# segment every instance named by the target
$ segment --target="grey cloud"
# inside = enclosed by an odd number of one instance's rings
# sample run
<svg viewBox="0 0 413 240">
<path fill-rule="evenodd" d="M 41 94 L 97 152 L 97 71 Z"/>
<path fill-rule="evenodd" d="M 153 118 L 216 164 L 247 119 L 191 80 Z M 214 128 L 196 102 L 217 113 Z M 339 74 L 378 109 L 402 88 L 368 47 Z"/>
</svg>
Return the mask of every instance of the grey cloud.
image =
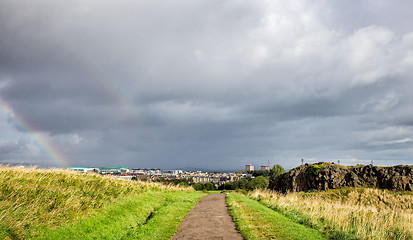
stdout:
<svg viewBox="0 0 413 240">
<path fill-rule="evenodd" d="M 27 143 L 25 143 L 25 142 L 21 140 L 17 142 L 11 142 L 13 141 L 7 142 L 1 142 L 0 145 L 0 154 L 5 155 L 3 154 L 8 154 L 12 153 L 21 152 L 27 151 Z"/>
<path fill-rule="evenodd" d="M 411 91 L 413 30 L 404 18 L 411 15 L 408 2 L 337 1 L 308 2 L 260 1 L 250 2 L 228 1 L 178 1 L 172 2 L 150 1 L 44 1 L 1 1 L 0 6 L 0 99 L 5 102 L 20 116 L 48 137 L 67 157 L 72 165 L 127 165 L 131 167 L 194 167 L 228 169 L 238 169 L 247 163 L 257 164 L 270 158 L 292 168 L 298 159 L 327 160 L 341 158 L 349 163 L 374 158 L 390 164 L 410 159 L 409 142 L 397 143 L 412 134 L 410 110 L 412 102 Z M 30 142 L 27 152 L 15 155 L 35 162 L 39 149 Z M 19 136 L 25 133 L 0 119 L 0 127 Z M 379 129 L 387 129 L 386 134 L 377 134 Z M 4 141 L 10 141 L 10 137 L 0 137 Z"/>
</svg>

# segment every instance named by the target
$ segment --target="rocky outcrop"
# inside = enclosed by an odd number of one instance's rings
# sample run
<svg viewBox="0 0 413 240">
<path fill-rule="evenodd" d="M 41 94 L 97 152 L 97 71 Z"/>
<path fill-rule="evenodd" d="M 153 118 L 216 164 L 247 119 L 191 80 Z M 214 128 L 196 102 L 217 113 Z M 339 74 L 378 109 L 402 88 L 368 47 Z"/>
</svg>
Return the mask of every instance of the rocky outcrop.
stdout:
<svg viewBox="0 0 413 240">
<path fill-rule="evenodd" d="M 321 162 L 316 164 L 305 164 L 279 176 L 270 182 L 270 188 L 277 191 L 284 192 L 324 190 L 345 187 L 367 186 L 398 191 L 413 191 L 413 166 L 393 166 L 385 167 L 369 165 L 357 166 L 345 166 L 329 163 Z"/>
</svg>

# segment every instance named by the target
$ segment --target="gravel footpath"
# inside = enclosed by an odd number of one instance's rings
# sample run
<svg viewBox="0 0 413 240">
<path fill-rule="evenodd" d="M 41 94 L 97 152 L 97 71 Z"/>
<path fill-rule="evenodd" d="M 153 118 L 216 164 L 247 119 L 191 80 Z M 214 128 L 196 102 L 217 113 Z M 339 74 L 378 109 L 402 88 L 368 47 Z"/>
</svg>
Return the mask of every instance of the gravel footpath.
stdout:
<svg viewBox="0 0 413 240">
<path fill-rule="evenodd" d="M 231 217 L 225 202 L 225 194 L 210 194 L 203 198 L 202 198 L 188 214 L 185 220 L 180 224 L 180 228 L 176 234 L 170 239 L 207 239 L 240 240 L 244 239 L 242 235 L 236 230 L 236 226 Z"/>
</svg>

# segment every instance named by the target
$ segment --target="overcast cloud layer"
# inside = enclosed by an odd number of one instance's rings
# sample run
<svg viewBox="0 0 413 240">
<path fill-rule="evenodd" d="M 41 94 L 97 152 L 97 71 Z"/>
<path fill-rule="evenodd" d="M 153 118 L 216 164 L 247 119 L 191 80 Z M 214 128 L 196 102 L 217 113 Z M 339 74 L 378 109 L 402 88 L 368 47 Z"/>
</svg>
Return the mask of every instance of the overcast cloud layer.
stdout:
<svg viewBox="0 0 413 240">
<path fill-rule="evenodd" d="M 245 164 L 266 165 L 268 160 L 288 168 L 298 166 L 302 157 L 307 162 L 340 160 L 342 164 L 368 164 L 373 160 L 376 165 L 413 164 L 413 28 L 411 21 L 413 2 L 408 0 L 295 1 L 181 0 L 172 1 L 46 0 L 1 0 L 0 5 L 0 104 L 0 163 L 20 163 L 60 167 L 42 148 L 33 136 L 42 136 L 61 152 L 70 166 L 124 166 L 134 168 L 190 168 L 224 170 L 242 170 Z M 32 133 L 15 123 L 16 116 L 26 122 Z"/>
</svg>

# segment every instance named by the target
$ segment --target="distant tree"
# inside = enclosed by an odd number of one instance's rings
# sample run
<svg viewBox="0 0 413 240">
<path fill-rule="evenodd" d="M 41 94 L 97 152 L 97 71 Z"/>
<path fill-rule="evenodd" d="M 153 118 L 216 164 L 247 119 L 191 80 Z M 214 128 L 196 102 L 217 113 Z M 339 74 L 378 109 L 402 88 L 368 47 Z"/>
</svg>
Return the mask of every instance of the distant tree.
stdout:
<svg viewBox="0 0 413 240">
<path fill-rule="evenodd" d="M 133 181 L 137 181 L 137 179 L 138 181 L 137 176 L 134 176 L 130 179 Z"/>
<path fill-rule="evenodd" d="M 239 188 L 239 181 L 236 181 L 232 182 L 228 182 L 227 185 L 228 187 L 224 189 L 231 190 L 235 190 Z"/>
<path fill-rule="evenodd" d="M 217 189 L 214 183 L 212 182 L 208 182 L 206 183 L 196 183 L 193 185 L 192 185 L 195 190 L 198 191 L 210 191 L 217 190 Z"/>
<path fill-rule="evenodd" d="M 227 182 L 223 184 L 222 184 L 217 188 L 220 190 L 235 190 L 236 188 L 234 187 L 234 183 L 236 182 Z"/>
<path fill-rule="evenodd" d="M 193 188 L 197 191 L 202 191 L 203 189 L 203 184 L 201 183 L 195 183 L 193 186 Z"/>
<path fill-rule="evenodd" d="M 166 179 L 163 177 L 156 179 L 157 183 L 158 182 L 166 183 Z"/>
<path fill-rule="evenodd" d="M 209 182 L 204 184 L 204 189 L 202 190 L 211 191 L 216 190 L 216 187 L 214 183 L 213 182 Z"/>
<path fill-rule="evenodd" d="M 249 176 L 248 178 L 244 178 L 240 179 L 237 183 L 237 188 L 235 189 L 247 189 L 247 185 L 248 183 L 251 179 Z"/>
<path fill-rule="evenodd" d="M 257 171 L 253 171 L 251 172 L 252 176 L 256 177 L 260 176 L 269 177 L 270 173 L 270 171 L 266 170 L 255 170 Z"/>
<path fill-rule="evenodd" d="M 245 190 L 243 191 L 249 190 L 253 190 L 259 188 L 267 188 L 269 184 L 269 182 L 267 178 L 263 176 L 257 176 L 259 177 L 251 178 L 252 177 L 243 178 L 237 181 L 224 183 L 225 184 L 220 185 L 218 189 L 221 190 Z"/>
<path fill-rule="evenodd" d="M 187 178 L 177 179 L 179 178 L 173 179 L 166 179 L 163 177 L 159 178 L 155 181 L 160 182 L 166 184 L 170 184 L 182 186 L 192 186 L 194 184 L 193 179 L 194 178 Z"/>
<path fill-rule="evenodd" d="M 269 181 L 263 176 L 259 176 L 255 178 L 248 182 L 247 187 L 248 190 L 252 190 L 260 188 L 263 189 L 267 188 L 269 184 Z"/>
<path fill-rule="evenodd" d="M 270 171 L 270 180 L 272 180 L 280 175 L 281 175 L 286 172 L 284 168 L 281 165 L 277 164 L 275 165 L 274 165 L 272 169 Z"/>
<path fill-rule="evenodd" d="M 186 179 L 189 185 L 193 185 L 194 183 L 194 181 L 192 177 Z"/>
</svg>

